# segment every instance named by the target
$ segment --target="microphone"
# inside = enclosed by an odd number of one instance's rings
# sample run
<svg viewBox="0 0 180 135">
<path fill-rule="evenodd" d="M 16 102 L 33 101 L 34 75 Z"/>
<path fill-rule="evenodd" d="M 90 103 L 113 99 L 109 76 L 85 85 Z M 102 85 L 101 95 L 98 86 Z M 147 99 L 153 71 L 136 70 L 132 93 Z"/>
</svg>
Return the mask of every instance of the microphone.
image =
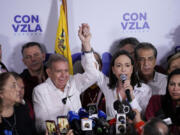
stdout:
<svg viewBox="0 0 180 135">
<path fill-rule="evenodd" d="M 120 76 L 120 80 L 121 78 L 123 85 L 126 79 L 127 81 L 127 76 L 125 74 L 121 74 Z"/>
<path fill-rule="evenodd" d="M 67 98 L 71 98 L 72 96 L 73 95 L 69 96 L 68 96 L 62 99 L 62 103 L 65 104 L 66 104 L 67 100 Z"/>
<path fill-rule="evenodd" d="M 116 100 L 113 105 L 114 109 L 118 112 L 116 113 L 124 113 L 123 106 L 123 104 L 118 100 Z"/>
<path fill-rule="evenodd" d="M 89 114 L 84 108 L 80 108 L 78 112 L 78 114 L 81 120 L 81 129 L 83 133 L 84 135 L 85 133 L 85 135 L 89 133 L 90 134 L 91 133 L 92 135 L 93 129 L 94 124 L 93 126 L 93 120 L 91 119 L 89 119 Z"/>
<path fill-rule="evenodd" d="M 98 118 L 102 118 L 106 120 L 107 118 L 107 117 L 106 113 L 101 110 L 99 110 L 98 113 Z"/>
<path fill-rule="evenodd" d="M 117 134 L 125 134 L 126 132 L 126 116 L 124 108 L 124 105 L 118 100 L 116 100 L 113 105 L 114 108 L 117 112 L 116 117 L 116 121 L 115 119 L 116 123 L 115 125 L 116 133 Z"/>
<path fill-rule="evenodd" d="M 81 119 L 84 118 L 89 118 L 89 114 L 84 108 L 80 108 L 78 112 L 78 114 Z"/>
<path fill-rule="evenodd" d="M 113 125 L 116 124 L 116 118 L 112 118 L 114 119 L 110 119 L 108 122 L 111 127 Z"/>
<path fill-rule="evenodd" d="M 128 100 L 130 103 L 132 100 L 130 93 L 130 90 L 128 88 L 125 92 Z"/>
<path fill-rule="evenodd" d="M 124 107 L 124 111 L 128 118 L 132 120 L 135 118 L 136 112 L 133 111 L 129 103 L 127 102 L 129 101 L 123 101 L 122 103 Z"/>
<path fill-rule="evenodd" d="M 100 121 L 105 133 L 108 133 L 108 131 L 107 129 L 110 127 L 109 123 L 106 121 L 107 117 L 106 113 L 101 110 L 99 110 L 98 113 L 98 117 L 100 120 Z M 106 129 L 107 131 L 105 131 Z"/>
<path fill-rule="evenodd" d="M 128 89 L 126 89 L 125 92 L 127 98 L 130 103 L 132 100 L 130 93 L 130 90 Z M 121 78 L 123 85 L 126 79 L 127 81 L 127 75 L 123 74 L 121 74 L 120 76 L 120 80 Z"/>
<path fill-rule="evenodd" d="M 93 118 L 93 119 L 95 123 L 95 125 L 94 129 L 96 134 L 99 135 L 109 135 L 109 131 L 110 127 L 109 123 L 106 121 L 107 115 L 101 110 L 99 110 L 98 113 L 98 118 Z"/>
<path fill-rule="evenodd" d="M 80 118 L 78 114 L 73 111 L 69 111 L 67 115 L 68 120 L 70 124 L 71 129 L 73 129 L 75 135 L 81 135 L 81 129 Z"/>
</svg>

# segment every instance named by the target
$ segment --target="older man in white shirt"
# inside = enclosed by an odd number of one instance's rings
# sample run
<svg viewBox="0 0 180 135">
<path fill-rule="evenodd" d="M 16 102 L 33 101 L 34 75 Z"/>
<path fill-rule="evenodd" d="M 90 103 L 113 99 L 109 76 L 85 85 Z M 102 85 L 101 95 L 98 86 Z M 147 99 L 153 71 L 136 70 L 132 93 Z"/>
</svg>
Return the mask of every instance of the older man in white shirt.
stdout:
<svg viewBox="0 0 180 135">
<path fill-rule="evenodd" d="M 81 108 L 80 95 L 81 93 L 94 83 L 97 77 L 97 74 L 94 69 L 96 68 L 94 62 L 94 56 L 91 50 L 91 46 L 86 44 L 86 46 L 84 46 L 84 42 L 82 46 L 82 47 L 84 51 L 85 63 L 84 68 L 85 72 L 82 74 L 77 74 L 73 76 L 69 76 L 69 71 L 68 62 L 66 58 L 65 58 L 61 55 L 55 54 L 51 56 L 50 57 L 47 63 L 47 68 L 46 72 L 47 72 L 49 78 L 43 83 L 34 88 L 33 95 L 33 100 L 36 122 L 36 126 L 39 131 L 43 131 L 46 129 L 45 126 L 45 121 L 48 120 L 52 120 L 56 121 L 57 117 L 58 116 L 67 115 L 68 111 L 72 110 L 73 111 L 77 111 Z M 85 36 L 84 37 L 81 33 L 81 38 L 90 39 L 91 35 Z M 79 28 L 79 33 L 83 32 L 83 26 Z"/>
</svg>

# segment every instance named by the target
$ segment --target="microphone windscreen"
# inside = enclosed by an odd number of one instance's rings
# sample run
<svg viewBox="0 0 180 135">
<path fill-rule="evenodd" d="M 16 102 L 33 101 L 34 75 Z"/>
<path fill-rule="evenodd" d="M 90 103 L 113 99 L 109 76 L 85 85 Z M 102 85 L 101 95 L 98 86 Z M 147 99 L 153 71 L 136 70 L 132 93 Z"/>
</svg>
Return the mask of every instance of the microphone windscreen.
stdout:
<svg viewBox="0 0 180 135">
<path fill-rule="evenodd" d="M 108 121 L 108 122 L 110 126 L 114 124 L 116 124 L 116 118 L 114 118 Z"/>
<path fill-rule="evenodd" d="M 122 111 L 123 113 L 123 107 L 122 103 L 118 100 L 116 100 L 115 102 L 114 100 L 113 108 L 114 106 L 114 110 L 118 111 L 116 112 Z"/>
<path fill-rule="evenodd" d="M 132 120 L 135 118 L 136 112 L 132 110 L 131 105 L 127 102 L 129 101 L 124 100 L 126 101 L 123 101 L 122 103 L 124 106 L 124 111 L 128 118 Z"/>
<path fill-rule="evenodd" d="M 123 82 L 126 80 L 127 80 L 127 75 L 123 74 L 122 75 L 121 73 L 120 78 Z"/>
<path fill-rule="evenodd" d="M 81 119 L 84 118 L 88 118 L 89 117 L 89 113 L 83 108 L 80 108 L 78 112 L 78 114 Z"/>
<path fill-rule="evenodd" d="M 96 130 L 97 134 L 102 134 L 103 132 L 102 128 L 98 127 Z"/>
<path fill-rule="evenodd" d="M 69 111 L 67 115 L 67 117 L 70 124 L 74 119 L 79 120 L 80 120 L 80 118 L 78 114 L 72 111 Z"/>
<path fill-rule="evenodd" d="M 107 116 L 106 113 L 101 110 L 99 110 L 98 113 L 98 118 L 104 118 L 106 121 Z"/>
</svg>

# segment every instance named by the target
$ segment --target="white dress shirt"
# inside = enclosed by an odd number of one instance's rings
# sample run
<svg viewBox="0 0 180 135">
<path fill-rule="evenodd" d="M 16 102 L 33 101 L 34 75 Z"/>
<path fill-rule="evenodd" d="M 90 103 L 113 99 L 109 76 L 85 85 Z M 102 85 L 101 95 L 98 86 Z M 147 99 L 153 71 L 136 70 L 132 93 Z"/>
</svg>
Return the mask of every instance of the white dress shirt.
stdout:
<svg viewBox="0 0 180 135">
<path fill-rule="evenodd" d="M 114 102 L 118 99 L 116 92 L 116 88 L 114 89 L 110 89 L 107 85 L 109 82 L 109 78 L 105 76 L 102 72 L 98 72 L 98 82 L 97 80 L 98 85 L 103 92 L 105 96 L 106 104 L 106 114 L 111 117 L 115 117 L 115 116 L 117 113 L 113 106 Z M 139 87 L 135 86 L 133 92 L 135 98 L 132 100 L 130 104 L 133 109 L 137 109 L 142 114 L 144 114 L 146 108 L 148 104 L 150 98 L 152 94 L 151 89 L 149 86 L 143 83 L 142 82 L 141 87 Z M 122 98 L 120 94 L 119 95 L 121 102 L 122 100 Z"/>
<path fill-rule="evenodd" d="M 93 53 L 87 53 L 89 54 L 85 54 L 85 60 L 86 65 L 84 65 L 85 69 L 85 73 L 81 74 L 77 74 L 73 76 L 70 76 L 70 78 L 65 87 L 64 92 L 57 88 L 56 87 L 50 78 L 49 78 L 43 83 L 35 87 L 33 93 L 33 101 L 35 114 L 36 124 L 37 130 L 41 131 L 45 131 L 45 121 L 48 120 L 52 120 L 57 121 L 57 116 L 67 115 L 67 114 L 70 110 L 78 112 L 77 111 L 81 108 L 80 95 L 80 94 L 90 86 L 95 83 L 97 76 L 96 70 L 93 69 L 95 69 L 95 65 L 93 62 Z M 64 104 L 61 99 L 68 97 L 70 98 L 67 98 L 67 102 Z"/>
<path fill-rule="evenodd" d="M 150 81 L 146 84 L 150 86 L 152 91 L 152 95 L 165 95 L 166 93 L 167 80 L 167 76 L 161 73 L 155 71 L 154 77 L 153 80 Z"/>
</svg>

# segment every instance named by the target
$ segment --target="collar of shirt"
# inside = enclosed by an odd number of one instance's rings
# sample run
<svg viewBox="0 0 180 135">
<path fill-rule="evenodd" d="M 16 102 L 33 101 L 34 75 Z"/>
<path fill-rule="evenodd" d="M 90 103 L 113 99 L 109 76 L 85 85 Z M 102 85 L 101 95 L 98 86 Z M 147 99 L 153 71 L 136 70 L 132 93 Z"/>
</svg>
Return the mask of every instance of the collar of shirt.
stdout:
<svg viewBox="0 0 180 135">
<path fill-rule="evenodd" d="M 158 74 L 155 70 L 154 76 L 152 81 L 155 82 L 159 81 L 158 80 Z"/>
<path fill-rule="evenodd" d="M 144 87 L 149 87 L 149 86 L 143 83 L 141 83 L 141 87 L 137 87 L 137 85 L 134 86 L 133 95 L 134 93 L 135 92 L 137 91 L 144 92 L 146 88 Z"/>
<path fill-rule="evenodd" d="M 162 79 L 164 74 L 158 73 L 160 72 L 155 71 L 153 80 L 151 81 L 153 82 L 157 82 L 161 80 L 159 79 Z"/>
<path fill-rule="evenodd" d="M 152 82 L 156 82 L 158 79 L 158 74 L 155 70 L 153 80 L 151 80 L 147 83 Z M 138 77 L 138 79 L 139 77 L 140 79 L 139 74 L 137 71 L 136 73 Z M 140 81 L 144 83 L 144 81 L 142 80 Z"/>
</svg>

